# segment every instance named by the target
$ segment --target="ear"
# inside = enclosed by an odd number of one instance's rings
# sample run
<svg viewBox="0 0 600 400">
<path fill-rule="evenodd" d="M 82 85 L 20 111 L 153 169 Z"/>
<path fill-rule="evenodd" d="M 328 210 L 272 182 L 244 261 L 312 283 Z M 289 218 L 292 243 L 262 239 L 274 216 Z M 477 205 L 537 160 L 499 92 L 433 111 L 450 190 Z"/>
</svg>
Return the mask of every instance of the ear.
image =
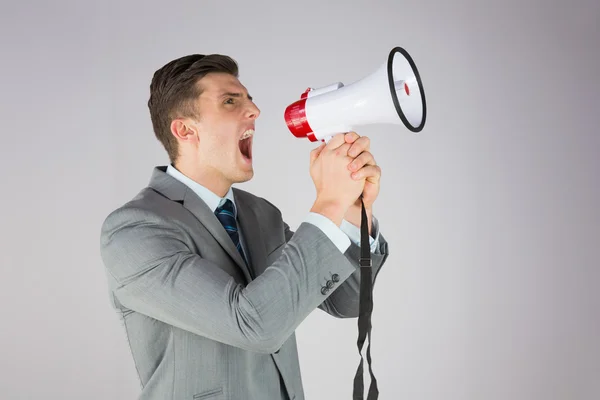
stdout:
<svg viewBox="0 0 600 400">
<path fill-rule="evenodd" d="M 190 119 L 184 118 L 177 118 L 172 121 L 170 126 L 171 132 L 178 140 L 183 141 L 188 141 L 198 140 L 198 129 L 197 124 L 194 124 Z"/>
</svg>

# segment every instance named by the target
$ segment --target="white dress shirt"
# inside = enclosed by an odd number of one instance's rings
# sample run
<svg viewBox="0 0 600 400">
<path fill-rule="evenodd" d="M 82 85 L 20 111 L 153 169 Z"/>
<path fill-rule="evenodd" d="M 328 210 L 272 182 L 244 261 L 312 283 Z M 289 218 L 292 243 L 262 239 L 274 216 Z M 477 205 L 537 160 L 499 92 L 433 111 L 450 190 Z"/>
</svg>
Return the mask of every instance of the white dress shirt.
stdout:
<svg viewBox="0 0 600 400">
<path fill-rule="evenodd" d="M 323 215 L 310 211 L 304 221 L 312 224 L 321 229 L 325 235 L 329 238 L 343 254 L 350 245 L 351 241 L 360 246 L 360 229 L 347 221 L 343 220 L 340 227 Z M 234 205 L 234 214 L 237 220 L 237 209 L 233 192 L 231 186 L 223 199 L 205 187 L 199 184 L 183 174 L 170 164 L 167 168 L 166 173 L 188 186 L 192 190 L 207 204 L 213 213 L 221 205 L 228 199 L 232 201 Z M 378 245 L 379 231 L 378 226 L 378 222 L 373 215 L 373 231 L 376 237 L 369 236 L 371 252 L 374 252 Z M 238 231 L 240 242 L 245 254 L 247 255 L 247 250 L 245 246 L 241 231 Z"/>
</svg>

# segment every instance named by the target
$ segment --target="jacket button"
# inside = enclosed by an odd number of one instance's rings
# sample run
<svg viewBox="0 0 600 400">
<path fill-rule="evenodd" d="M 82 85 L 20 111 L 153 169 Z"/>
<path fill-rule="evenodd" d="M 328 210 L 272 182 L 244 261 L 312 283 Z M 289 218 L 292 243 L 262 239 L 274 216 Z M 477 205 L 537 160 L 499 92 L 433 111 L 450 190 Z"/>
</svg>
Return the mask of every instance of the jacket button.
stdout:
<svg viewBox="0 0 600 400">
<path fill-rule="evenodd" d="M 331 280 L 329 280 L 326 285 L 328 289 L 329 289 L 333 288 L 334 284 Z"/>
<path fill-rule="evenodd" d="M 324 296 L 325 295 L 329 292 L 329 289 L 326 287 L 322 287 L 321 292 Z"/>
<path fill-rule="evenodd" d="M 337 283 L 338 281 L 339 283 L 339 275 L 337 274 L 333 274 L 332 277 L 333 282 Z"/>
</svg>

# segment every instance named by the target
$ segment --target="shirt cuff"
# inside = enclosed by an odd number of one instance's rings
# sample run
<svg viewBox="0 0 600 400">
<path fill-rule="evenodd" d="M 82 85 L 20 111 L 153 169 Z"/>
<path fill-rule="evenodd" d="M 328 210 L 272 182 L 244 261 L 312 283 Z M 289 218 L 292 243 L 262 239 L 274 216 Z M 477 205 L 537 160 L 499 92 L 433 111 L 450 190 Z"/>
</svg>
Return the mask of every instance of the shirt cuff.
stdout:
<svg viewBox="0 0 600 400">
<path fill-rule="evenodd" d="M 343 219 L 340 228 L 348 237 L 352 242 L 358 246 L 360 246 L 360 228 L 349 222 Z M 372 215 L 372 232 L 369 236 L 370 247 L 371 253 L 375 253 L 379 246 L 379 224 L 377 219 Z M 373 239 L 373 235 L 375 236 Z"/>
<path fill-rule="evenodd" d="M 312 224 L 321 229 L 325 235 L 329 238 L 340 251 L 342 254 L 350 247 L 351 243 L 349 237 L 332 221 L 328 218 L 318 213 L 310 212 L 304 221 Z"/>
</svg>

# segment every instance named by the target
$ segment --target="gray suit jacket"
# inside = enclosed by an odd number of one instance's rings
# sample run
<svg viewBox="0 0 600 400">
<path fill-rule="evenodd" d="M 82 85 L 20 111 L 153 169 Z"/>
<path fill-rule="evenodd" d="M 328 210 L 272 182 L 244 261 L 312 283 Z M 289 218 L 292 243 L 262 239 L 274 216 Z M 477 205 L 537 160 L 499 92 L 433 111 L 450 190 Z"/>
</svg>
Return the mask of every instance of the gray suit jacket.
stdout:
<svg viewBox="0 0 600 400">
<path fill-rule="evenodd" d="M 268 201 L 234 188 L 239 223 L 249 254 L 251 269 L 247 268 L 223 227 L 208 206 L 187 186 L 165 173 L 166 167 L 156 167 L 148 186 L 130 201 L 111 213 L 103 223 L 101 234 L 101 255 L 106 268 L 112 304 L 122 318 L 142 388 L 139 399 L 238 400 L 304 399 L 295 335 L 295 328 L 317 307 L 338 318 L 358 317 L 360 270 L 357 264 L 361 250 L 354 243 L 343 255 L 320 229 L 310 223 L 302 223 L 294 233 L 283 220 L 280 211 Z M 373 256 L 373 278 L 377 275 L 387 256 L 387 243 L 380 233 L 380 246 Z M 330 280 L 335 284 L 330 290 L 326 286 Z"/>
</svg>

